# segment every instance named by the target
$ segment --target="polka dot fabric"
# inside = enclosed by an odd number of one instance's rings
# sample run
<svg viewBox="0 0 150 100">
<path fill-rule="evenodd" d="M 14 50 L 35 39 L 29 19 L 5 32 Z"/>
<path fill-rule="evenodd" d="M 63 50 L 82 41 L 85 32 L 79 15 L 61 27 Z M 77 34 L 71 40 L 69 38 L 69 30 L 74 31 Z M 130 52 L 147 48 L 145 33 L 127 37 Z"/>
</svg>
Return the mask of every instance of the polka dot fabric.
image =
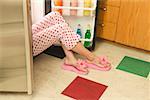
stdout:
<svg viewBox="0 0 150 100">
<path fill-rule="evenodd" d="M 32 25 L 32 34 L 35 34 L 43 30 L 44 29 L 56 24 L 65 23 L 65 21 L 62 16 L 61 16 L 59 12 L 52 12 L 48 14 L 45 16 L 45 17 L 35 24 Z"/>
<path fill-rule="evenodd" d="M 52 45 L 58 43 L 59 41 L 69 50 L 70 50 L 76 46 L 76 45 L 80 40 L 80 36 L 73 31 L 65 21 L 61 15 L 57 12 L 52 12 L 47 15 L 41 20 L 37 23 L 33 25 L 32 26 L 33 42 L 33 56 L 35 56 L 39 54 L 48 48 Z"/>
</svg>

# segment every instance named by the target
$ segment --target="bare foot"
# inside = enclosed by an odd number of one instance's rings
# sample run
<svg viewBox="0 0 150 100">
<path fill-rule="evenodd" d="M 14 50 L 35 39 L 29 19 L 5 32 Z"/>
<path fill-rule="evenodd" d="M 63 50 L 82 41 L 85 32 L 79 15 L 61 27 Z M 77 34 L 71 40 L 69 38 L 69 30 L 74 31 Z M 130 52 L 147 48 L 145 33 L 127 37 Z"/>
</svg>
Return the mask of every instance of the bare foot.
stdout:
<svg viewBox="0 0 150 100">
<path fill-rule="evenodd" d="M 83 71 L 87 71 L 87 69 L 78 64 L 76 59 L 68 59 L 66 56 L 64 59 L 64 63 L 69 65 L 73 65 L 72 66 L 77 68 L 78 69 Z"/>
<path fill-rule="evenodd" d="M 112 65 L 110 63 L 102 64 L 99 59 L 99 57 L 95 56 L 91 59 L 88 59 L 87 62 L 90 63 L 97 65 L 97 66 L 110 67 Z"/>
</svg>

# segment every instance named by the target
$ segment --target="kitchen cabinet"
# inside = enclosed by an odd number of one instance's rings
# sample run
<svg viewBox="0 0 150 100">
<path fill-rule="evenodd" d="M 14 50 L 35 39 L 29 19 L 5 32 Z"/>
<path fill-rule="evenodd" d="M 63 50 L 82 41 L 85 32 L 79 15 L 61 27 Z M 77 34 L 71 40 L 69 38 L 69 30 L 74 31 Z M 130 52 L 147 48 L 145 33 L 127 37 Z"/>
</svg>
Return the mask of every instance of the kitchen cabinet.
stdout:
<svg viewBox="0 0 150 100">
<path fill-rule="evenodd" d="M 119 12 L 119 8 L 120 0 L 102 0 L 98 2 L 98 7 L 97 22 L 97 26 L 96 30 L 97 28 L 96 32 L 98 37 L 113 41 L 115 40 L 115 37 L 117 25 Z"/>
<path fill-rule="evenodd" d="M 116 34 L 116 38 L 115 40 L 116 42 L 131 46 L 139 48 L 150 51 L 150 8 L 149 3 L 150 5 L 150 0 L 123 0 L 121 1 L 120 12 L 118 21 L 118 25 Z"/>
<path fill-rule="evenodd" d="M 100 5 L 105 5 L 110 6 L 119 7 L 120 5 L 120 0 L 99 0 L 100 4 L 99 2 Z"/>
<path fill-rule="evenodd" d="M 150 5 L 150 0 L 103 0 L 99 1 L 99 7 L 97 19 L 97 37 L 103 38 L 104 39 L 109 40 L 126 45 L 150 51 L 150 8 L 149 3 Z"/>
</svg>

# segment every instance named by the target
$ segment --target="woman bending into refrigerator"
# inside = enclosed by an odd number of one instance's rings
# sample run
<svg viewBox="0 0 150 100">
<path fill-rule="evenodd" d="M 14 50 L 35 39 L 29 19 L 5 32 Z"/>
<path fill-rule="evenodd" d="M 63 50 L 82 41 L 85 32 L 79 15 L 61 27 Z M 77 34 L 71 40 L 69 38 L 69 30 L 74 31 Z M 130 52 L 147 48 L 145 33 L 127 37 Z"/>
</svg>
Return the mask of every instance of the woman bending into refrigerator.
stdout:
<svg viewBox="0 0 150 100">
<path fill-rule="evenodd" d="M 92 69 L 107 71 L 111 69 L 111 65 L 107 58 L 103 56 L 100 57 L 95 55 L 83 46 L 81 42 L 80 41 L 80 36 L 73 31 L 70 27 L 65 21 L 63 17 L 61 16 L 59 12 L 51 12 L 45 16 L 38 22 L 37 23 L 32 25 L 33 44 L 33 56 L 35 56 L 39 54 L 48 48 L 52 45 L 58 43 L 58 42 L 61 43 L 63 49 L 66 55 L 66 56 L 64 59 L 64 63 L 62 66 L 63 69 L 75 72 L 79 74 L 88 74 L 88 68 L 94 68 Z M 85 60 L 78 59 L 78 61 L 75 57 L 73 53 L 74 52 L 75 52 L 82 56 L 86 58 Z"/>
</svg>

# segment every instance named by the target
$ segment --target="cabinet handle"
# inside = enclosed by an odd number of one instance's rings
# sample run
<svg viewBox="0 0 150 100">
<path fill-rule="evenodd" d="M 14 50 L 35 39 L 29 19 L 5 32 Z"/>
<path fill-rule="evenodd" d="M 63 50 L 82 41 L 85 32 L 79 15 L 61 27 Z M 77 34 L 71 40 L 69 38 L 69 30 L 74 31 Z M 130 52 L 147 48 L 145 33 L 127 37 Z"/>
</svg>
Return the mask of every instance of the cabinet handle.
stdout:
<svg viewBox="0 0 150 100">
<path fill-rule="evenodd" d="M 103 23 L 102 22 L 101 27 L 104 27 L 106 25 Z"/>
<path fill-rule="evenodd" d="M 105 7 L 100 7 L 101 10 L 106 11 L 107 11 L 107 8 Z"/>
</svg>

